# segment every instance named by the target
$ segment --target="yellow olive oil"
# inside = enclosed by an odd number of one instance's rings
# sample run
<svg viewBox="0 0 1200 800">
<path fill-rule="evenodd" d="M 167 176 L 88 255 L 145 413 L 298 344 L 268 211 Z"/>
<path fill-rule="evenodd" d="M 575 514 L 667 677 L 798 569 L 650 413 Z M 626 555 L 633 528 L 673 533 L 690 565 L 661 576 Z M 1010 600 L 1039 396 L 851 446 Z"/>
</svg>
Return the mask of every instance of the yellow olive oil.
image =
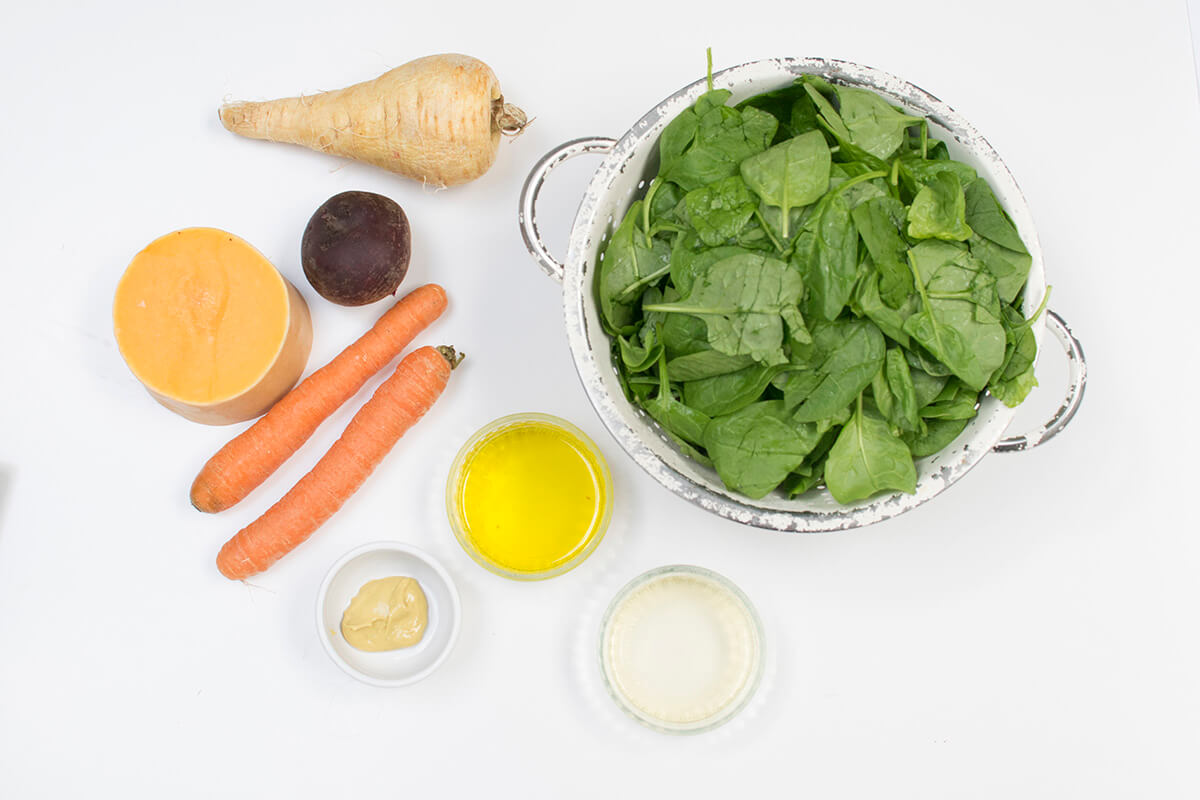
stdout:
<svg viewBox="0 0 1200 800">
<path fill-rule="evenodd" d="M 479 556 L 505 571 L 516 573 L 542 573 L 563 566 L 586 550 L 594 538 L 602 534 L 609 502 L 607 473 L 591 447 L 571 431 L 547 421 L 530 420 L 511 423 L 483 437 L 467 454 L 459 471 L 456 499 L 457 511 L 463 535 Z"/>
</svg>

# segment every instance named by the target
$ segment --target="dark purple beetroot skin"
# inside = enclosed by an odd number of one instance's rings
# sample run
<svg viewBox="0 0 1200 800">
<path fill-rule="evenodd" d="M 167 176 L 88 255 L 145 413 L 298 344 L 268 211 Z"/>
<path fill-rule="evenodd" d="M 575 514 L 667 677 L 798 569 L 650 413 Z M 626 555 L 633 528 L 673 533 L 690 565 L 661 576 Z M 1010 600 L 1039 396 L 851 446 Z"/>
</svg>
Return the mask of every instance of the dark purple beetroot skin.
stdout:
<svg viewBox="0 0 1200 800">
<path fill-rule="evenodd" d="M 308 222 L 302 239 L 301 256 L 303 270 L 312 287 L 324 298 L 340 305 L 357 306 L 375 302 L 395 292 L 407 272 L 411 250 L 411 235 L 408 221 L 402 208 L 389 198 L 369 192 L 349 191 L 333 196 L 319 207 Z"/>
</svg>

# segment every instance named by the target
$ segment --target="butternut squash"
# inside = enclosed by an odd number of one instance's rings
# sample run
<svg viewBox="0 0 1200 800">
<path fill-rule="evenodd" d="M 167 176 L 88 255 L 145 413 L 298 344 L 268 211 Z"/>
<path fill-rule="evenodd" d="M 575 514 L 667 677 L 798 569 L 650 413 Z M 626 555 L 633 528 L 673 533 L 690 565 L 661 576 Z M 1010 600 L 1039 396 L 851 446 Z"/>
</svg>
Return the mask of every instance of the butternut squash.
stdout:
<svg viewBox="0 0 1200 800">
<path fill-rule="evenodd" d="M 260 416 L 293 387 L 303 371 L 311 349 L 312 331 L 308 306 L 298 292 L 257 249 L 235 235 L 213 228 L 188 228 L 160 237 L 135 256 L 117 286 L 113 307 L 114 331 L 119 349 L 131 371 L 157 401 L 189 420 L 215 425 L 236 423 Z"/>
</svg>

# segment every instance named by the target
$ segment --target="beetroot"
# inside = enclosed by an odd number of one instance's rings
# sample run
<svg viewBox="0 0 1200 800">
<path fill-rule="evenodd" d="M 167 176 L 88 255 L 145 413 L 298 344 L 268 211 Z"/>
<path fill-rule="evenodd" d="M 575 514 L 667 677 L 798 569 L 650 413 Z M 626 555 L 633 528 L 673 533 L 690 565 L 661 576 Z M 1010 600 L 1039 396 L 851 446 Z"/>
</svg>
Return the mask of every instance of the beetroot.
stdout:
<svg viewBox="0 0 1200 800">
<path fill-rule="evenodd" d="M 353 306 L 369 304 L 395 293 L 406 274 L 411 254 L 411 237 L 409 224 L 403 209 L 389 198 L 369 192 L 349 191 L 334 195 L 319 207 L 308 222 L 301 242 L 301 261 L 304 272 L 311 285 L 324 298 L 340 305 Z"/>
</svg>

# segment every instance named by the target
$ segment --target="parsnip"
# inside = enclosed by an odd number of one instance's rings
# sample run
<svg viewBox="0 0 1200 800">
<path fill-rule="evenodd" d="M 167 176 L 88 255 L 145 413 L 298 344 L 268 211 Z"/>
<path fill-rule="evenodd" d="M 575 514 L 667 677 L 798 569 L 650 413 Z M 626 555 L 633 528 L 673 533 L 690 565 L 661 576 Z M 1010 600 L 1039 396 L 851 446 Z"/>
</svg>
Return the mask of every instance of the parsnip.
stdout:
<svg viewBox="0 0 1200 800">
<path fill-rule="evenodd" d="M 466 55 L 444 54 L 415 59 L 374 79 L 339 90 L 269 101 L 225 104 L 218 113 L 225 128 L 244 137 L 297 144 L 330 154 L 360 161 L 436 186 L 451 186 L 468 182 L 484 174 L 493 164 L 501 134 L 518 134 L 528 122 L 523 110 L 505 102 L 496 76 L 485 63 Z"/>
</svg>

